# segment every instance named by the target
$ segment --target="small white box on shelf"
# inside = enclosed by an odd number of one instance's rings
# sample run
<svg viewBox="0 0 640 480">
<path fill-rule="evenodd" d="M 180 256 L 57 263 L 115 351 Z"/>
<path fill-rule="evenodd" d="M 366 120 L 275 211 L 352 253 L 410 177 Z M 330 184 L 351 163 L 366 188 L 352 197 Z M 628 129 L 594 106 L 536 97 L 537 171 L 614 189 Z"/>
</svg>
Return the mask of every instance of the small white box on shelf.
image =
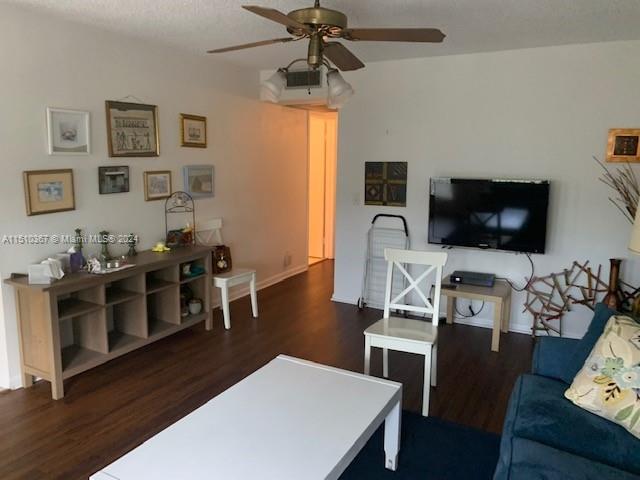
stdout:
<svg viewBox="0 0 640 480">
<path fill-rule="evenodd" d="M 54 258 L 49 258 L 38 264 L 29 266 L 28 269 L 29 284 L 50 284 L 55 279 L 59 279 L 63 278 L 64 274 L 62 262 L 60 259 Z"/>
<path fill-rule="evenodd" d="M 29 265 L 28 270 L 28 278 L 29 284 L 51 284 L 52 278 L 48 274 L 50 270 L 48 265 L 44 264 L 36 264 L 34 265 Z"/>
</svg>

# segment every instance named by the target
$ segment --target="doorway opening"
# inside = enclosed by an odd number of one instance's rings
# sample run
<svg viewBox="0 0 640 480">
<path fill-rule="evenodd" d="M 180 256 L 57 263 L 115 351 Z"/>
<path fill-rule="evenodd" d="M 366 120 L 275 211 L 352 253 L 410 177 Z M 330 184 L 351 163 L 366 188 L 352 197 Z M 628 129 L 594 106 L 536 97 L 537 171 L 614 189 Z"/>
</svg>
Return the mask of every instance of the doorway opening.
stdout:
<svg viewBox="0 0 640 480">
<path fill-rule="evenodd" d="M 309 111 L 309 149 L 308 202 L 308 251 L 309 265 L 334 258 L 335 203 L 336 191 L 338 113 L 334 111 Z"/>
</svg>

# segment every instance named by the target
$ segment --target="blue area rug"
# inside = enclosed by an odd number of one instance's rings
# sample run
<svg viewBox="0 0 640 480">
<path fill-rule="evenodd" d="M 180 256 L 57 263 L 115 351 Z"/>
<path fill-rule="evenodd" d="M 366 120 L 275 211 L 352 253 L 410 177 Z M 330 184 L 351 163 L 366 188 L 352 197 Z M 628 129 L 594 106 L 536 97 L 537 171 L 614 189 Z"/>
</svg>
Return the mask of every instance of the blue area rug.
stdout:
<svg viewBox="0 0 640 480">
<path fill-rule="evenodd" d="M 399 466 L 395 473 L 384 468 L 383 433 L 384 425 L 377 431 L 340 478 L 340 480 L 435 480 L 491 480 L 498 460 L 500 436 L 431 417 L 427 418 L 411 412 L 403 411 L 402 418 L 401 448 L 399 456 Z"/>
</svg>

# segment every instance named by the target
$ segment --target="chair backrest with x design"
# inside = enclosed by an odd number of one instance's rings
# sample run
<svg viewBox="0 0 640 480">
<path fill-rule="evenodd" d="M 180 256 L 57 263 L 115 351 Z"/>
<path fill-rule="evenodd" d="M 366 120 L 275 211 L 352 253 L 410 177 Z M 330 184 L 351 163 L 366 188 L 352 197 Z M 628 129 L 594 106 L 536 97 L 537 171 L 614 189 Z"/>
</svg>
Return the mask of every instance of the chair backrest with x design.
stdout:
<svg viewBox="0 0 640 480">
<path fill-rule="evenodd" d="M 434 327 L 438 325 L 438 318 L 443 266 L 447 260 L 447 254 L 443 252 L 432 252 L 411 250 L 393 249 L 388 248 L 383 252 L 388 263 L 386 282 L 384 313 L 384 318 L 389 318 L 390 309 L 418 313 L 431 314 Z M 407 279 L 408 285 L 398 294 L 394 296 L 392 290 L 394 269 L 398 270 Z M 436 277 L 433 279 L 434 297 L 429 300 L 429 292 L 421 290 L 420 285 L 432 275 Z M 427 268 L 415 278 L 409 273 L 408 265 L 420 265 Z M 415 292 L 424 305 L 415 305 L 406 300 L 410 293 Z"/>
<path fill-rule="evenodd" d="M 222 219 L 220 218 L 207 219 L 209 220 L 200 221 L 196 223 L 196 238 L 197 244 L 207 246 L 222 245 L 223 243 L 222 235 L 221 231 L 222 227 Z"/>
</svg>

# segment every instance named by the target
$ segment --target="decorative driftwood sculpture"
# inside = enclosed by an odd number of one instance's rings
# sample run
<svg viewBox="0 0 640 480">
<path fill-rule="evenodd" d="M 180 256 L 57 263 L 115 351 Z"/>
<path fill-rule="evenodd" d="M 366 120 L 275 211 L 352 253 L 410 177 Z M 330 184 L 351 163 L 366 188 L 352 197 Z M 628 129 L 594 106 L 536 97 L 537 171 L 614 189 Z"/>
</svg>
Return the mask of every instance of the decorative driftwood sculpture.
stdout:
<svg viewBox="0 0 640 480">
<path fill-rule="evenodd" d="M 599 160 L 595 157 L 592 158 L 602 167 L 604 174 L 598 178 L 599 180 L 616 192 L 616 196 L 608 198 L 632 225 L 633 225 L 640 197 L 640 184 L 633 170 L 628 162 L 621 168 L 611 171 Z"/>
<path fill-rule="evenodd" d="M 559 273 L 552 273 L 543 277 L 533 277 L 525 289 L 527 293 L 523 311 L 531 314 L 533 318 L 532 335 L 536 335 L 536 331 L 544 331 L 551 336 L 551 331 L 562 336 L 562 319 L 565 313 L 571 311 L 572 305 L 583 305 L 593 310 L 596 303 L 602 300 L 608 291 L 608 283 L 601 279 L 602 265 L 598 265 L 595 271 L 589 266 L 589 260 L 581 264 L 575 260 L 571 267 Z M 636 288 L 619 279 L 618 286 L 618 295 L 621 301 L 622 309 L 627 309 L 633 299 L 640 291 L 640 287 Z"/>
</svg>

